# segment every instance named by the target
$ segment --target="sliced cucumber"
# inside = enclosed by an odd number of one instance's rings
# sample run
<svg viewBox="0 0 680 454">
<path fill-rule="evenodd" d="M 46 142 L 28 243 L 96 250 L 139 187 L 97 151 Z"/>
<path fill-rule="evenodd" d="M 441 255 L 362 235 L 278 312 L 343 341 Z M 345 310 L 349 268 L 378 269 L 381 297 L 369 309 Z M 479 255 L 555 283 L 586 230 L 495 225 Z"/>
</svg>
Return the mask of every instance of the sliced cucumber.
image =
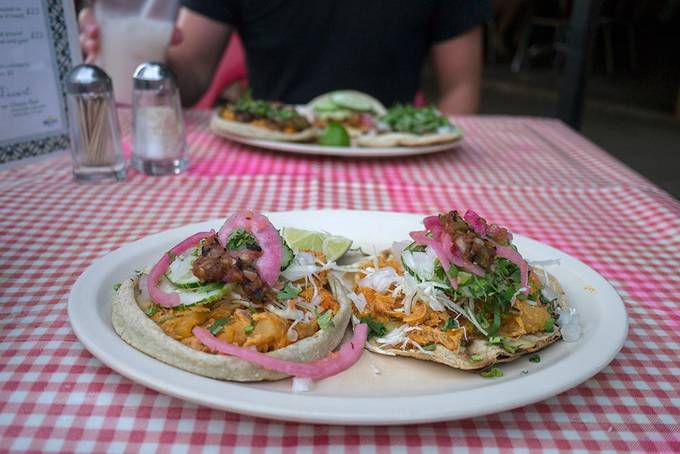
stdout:
<svg viewBox="0 0 680 454">
<path fill-rule="evenodd" d="M 314 106 L 314 110 L 317 112 L 330 112 L 334 111 L 338 109 L 338 104 L 337 106 L 329 96 L 318 101 Z"/>
<path fill-rule="evenodd" d="M 329 95 L 332 102 L 341 107 L 356 111 L 371 112 L 374 107 L 373 103 L 362 94 L 349 92 L 336 92 Z"/>
<path fill-rule="evenodd" d="M 283 246 L 283 250 L 281 266 L 280 270 L 282 271 L 284 270 L 292 263 L 294 256 L 293 250 L 291 249 L 285 241 L 282 241 Z"/>
<path fill-rule="evenodd" d="M 207 304 L 221 299 L 225 296 L 233 289 L 233 285 L 224 283 L 209 283 L 198 287 L 182 289 L 178 288 L 167 279 L 161 279 L 159 285 L 159 289 L 167 293 L 174 293 L 178 294 L 182 307 L 192 306 L 202 304 Z"/>
<path fill-rule="evenodd" d="M 173 285 L 179 288 L 195 288 L 201 286 L 202 284 L 198 278 L 193 273 L 192 268 L 193 264 L 197 257 L 198 248 L 191 248 L 180 255 L 175 257 L 169 266 L 165 276 Z"/>
</svg>

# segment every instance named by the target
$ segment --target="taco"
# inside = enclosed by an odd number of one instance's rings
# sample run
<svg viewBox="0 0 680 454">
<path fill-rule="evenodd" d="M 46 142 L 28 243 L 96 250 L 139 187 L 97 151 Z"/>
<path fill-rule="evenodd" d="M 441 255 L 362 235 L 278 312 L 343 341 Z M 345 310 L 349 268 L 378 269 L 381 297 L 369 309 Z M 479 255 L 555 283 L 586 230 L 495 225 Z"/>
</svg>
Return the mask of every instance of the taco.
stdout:
<svg viewBox="0 0 680 454">
<path fill-rule="evenodd" d="M 351 303 L 338 289 L 338 280 L 342 270 L 317 250 L 291 249 L 262 214 L 246 211 L 232 215 L 220 230 L 194 234 L 162 256 L 156 265 L 124 281 L 114 295 L 112 307 L 112 324 L 119 336 L 135 348 L 166 363 L 191 372 L 218 379 L 240 381 L 276 380 L 292 375 L 317 379 L 338 373 L 354 363 L 363 348 L 362 332 L 355 329 L 355 338 L 330 359 L 326 358 L 341 342 L 351 315 Z"/>
<path fill-rule="evenodd" d="M 357 145 L 365 147 L 424 146 L 457 141 L 462 138 L 462 131 L 451 124 L 449 120 L 432 106 L 419 108 L 408 105 L 395 105 L 384 114 L 376 119 L 376 129 L 358 137 Z"/>
<path fill-rule="evenodd" d="M 210 128 L 216 133 L 222 135 L 236 135 L 255 139 L 266 140 L 298 142 L 308 141 L 316 137 L 316 132 L 307 119 L 298 112 L 294 106 L 260 100 L 253 100 L 249 93 L 235 102 L 219 108 L 212 118 Z"/>
<path fill-rule="evenodd" d="M 374 128 L 376 117 L 386 113 L 386 109 L 380 101 L 370 95 L 354 90 L 337 90 L 314 98 L 307 106 L 315 126 L 321 130 L 333 123 L 338 123 L 344 127 L 353 138 Z"/>
<path fill-rule="evenodd" d="M 486 221 L 470 210 L 462 217 L 456 210 L 445 214 L 424 218 L 425 231 L 411 232 L 412 242 L 397 244 L 390 250 L 361 264 L 362 271 L 355 275 L 353 292 L 348 295 L 354 303 L 354 314 L 358 320 L 369 325 L 370 338 L 366 346 L 371 351 L 388 355 L 406 356 L 441 363 L 454 368 L 468 370 L 485 368 L 496 363 L 510 361 L 526 353 L 539 350 L 561 338 L 560 328 L 555 324 L 559 314 L 567 309 L 565 295 L 556 279 L 542 269 L 530 267 L 511 243 L 512 236 L 508 230 Z"/>
</svg>

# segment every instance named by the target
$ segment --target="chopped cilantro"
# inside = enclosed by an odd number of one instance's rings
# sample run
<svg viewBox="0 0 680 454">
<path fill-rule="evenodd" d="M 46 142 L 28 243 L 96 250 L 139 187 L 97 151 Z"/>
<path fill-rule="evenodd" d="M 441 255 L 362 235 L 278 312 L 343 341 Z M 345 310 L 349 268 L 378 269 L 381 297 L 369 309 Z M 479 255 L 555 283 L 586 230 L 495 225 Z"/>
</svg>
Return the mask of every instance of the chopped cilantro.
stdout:
<svg viewBox="0 0 680 454">
<path fill-rule="evenodd" d="M 274 122 L 296 120 L 295 124 L 300 124 L 303 126 L 308 126 L 306 119 L 299 114 L 293 107 L 269 102 L 262 100 L 253 100 L 249 91 L 242 96 L 234 103 L 230 107 L 235 113 L 247 113 L 257 118 L 265 118 Z"/>
<path fill-rule="evenodd" d="M 160 309 L 160 306 L 154 304 L 150 306 L 145 309 L 144 310 L 147 316 L 151 317 L 152 316 Z"/>
<path fill-rule="evenodd" d="M 228 237 L 227 242 L 227 249 L 232 250 L 238 250 L 243 248 L 250 249 L 259 249 L 259 245 L 256 239 L 250 233 L 240 229 L 238 229 L 231 232 Z"/>
<path fill-rule="evenodd" d="M 452 278 L 454 274 L 459 285 L 457 289 L 447 288 L 445 292 L 449 298 L 454 301 L 471 298 L 476 301 L 473 316 L 483 328 L 487 331 L 489 336 L 496 336 L 501 325 L 503 317 L 511 309 L 510 302 L 513 296 L 518 290 L 520 285 L 519 276 L 519 269 L 515 264 L 504 258 L 496 257 L 485 276 L 480 276 L 465 272 L 452 266 L 448 273 Z M 441 276 L 437 272 L 442 268 L 438 264 L 435 268 L 435 280 L 448 286 L 448 279 L 441 269 Z M 441 281 L 442 276 L 445 280 Z"/>
<path fill-rule="evenodd" d="M 388 125 L 394 131 L 411 133 L 420 135 L 428 133 L 434 133 L 441 127 L 452 127 L 448 119 L 436 110 L 433 106 L 429 106 L 417 108 L 407 104 L 397 104 L 387 110 L 387 112 L 379 118 L 379 121 Z"/>
<path fill-rule="evenodd" d="M 121 286 L 123 284 L 119 283 L 117 283 L 113 285 L 113 290 L 117 292 Z"/>
<path fill-rule="evenodd" d="M 534 354 L 529 357 L 529 361 L 535 363 L 539 363 L 541 360 L 540 356 L 538 354 Z"/>
<path fill-rule="evenodd" d="M 550 318 L 546 320 L 544 330 L 549 333 L 553 332 L 555 323 L 554 319 Z"/>
<path fill-rule="evenodd" d="M 489 344 L 501 344 L 503 339 L 501 336 L 490 336 L 488 340 Z"/>
<path fill-rule="evenodd" d="M 319 326 L 322 330 L 325 330 L 329 328 L 334 326 L 334 324 L 332 320 L 333 316 L 333 312 L 331 310 L 327 310 L 317 318 L 317 322 Z"/>
<path fill-rule="evenodd" d="M 435 343 L 431 343 L 421 347 L 426 351 L 433 351 L 436 349 L 436 345 Z"/>
<path fill-rule="evenodd" d="M 171 251 L 170 251 L 166 253 L 168 254 L 167 255 L 170 259 L 171 264 L 175 259 L 176 259 L 177 255 Z"/>
<path fill-rule="evenodd" d="M 495 367 L 488 369 L 480 372 L 480 375 L 485 378 L 492 378 L 501 377 L 505 374 L 501 370 Z"/>
<path fill-rule="evenodd" d="M 508 338 L 503 337 L 502 340 L 502 348 L 509 353 L 515 353 L 517 349 L 517 347 L 510 342 Z"/>
<path fill-rule="evenodd" d="M 276 296 L 277 300 L 284 302 L 290 299 L 297 297 L 301 291 L 301 289 L 294 286 L 287 282 L 282 290 L 278 292 Z"/>
<path fill-rule="evenodd" d="M 473 276 L 472 274 L 465 272 L 459 272 L 457 275 L 457 281 L 459 285 L 464 285 L 468 283 Z"/>
<path fill-rule="evenodd" d="M 460 326 L 459 321 L 452 317 L 450 317 L 446 322 L 443 328 L 444 332 L 452 329 L 459 328 Z"/>
<path fill-rule="evenodd" d="M 385 325 L 371 318 L 371 317 L 366 316 L 360 319 L 361 323 L 367 324 L 369 329 L 368 338 L 375 337 L 383 337 L 387 332 Z"/>
<path fill-rule="evenodd" d="M 244 328 L 244 332 L 247 334 L 249 334 L 253 332 L 254 331 L 254 327 L 251 323 L 250 325 L 248 325 Z"/>
<path fill-rule="evenodd" d="M 435 264 L 433 276 L 433 281 L 438 282 L 444 284 L 448 284 L 449 280 L 448 279 L 447 274 L 444 270 L 438 259 L 435 262 Z"/>
<path fill-rule="evenodd" d="M 470 358 L 471 360 L 477 362 L 477 361 L 481 361 L 483 357 L 479 354 L 474 354 L 470 356 Z"/>
<path fill-rule="evenodd" d="M 231 318 L 227 317 L 225 318 L 220 318 L 215 320 L 215 322 L 207 329 L 212 333 L 210 334 L 216 335 L 220 333 L 225 325 L 229 323 L 230 319 Z"/>
</svg>

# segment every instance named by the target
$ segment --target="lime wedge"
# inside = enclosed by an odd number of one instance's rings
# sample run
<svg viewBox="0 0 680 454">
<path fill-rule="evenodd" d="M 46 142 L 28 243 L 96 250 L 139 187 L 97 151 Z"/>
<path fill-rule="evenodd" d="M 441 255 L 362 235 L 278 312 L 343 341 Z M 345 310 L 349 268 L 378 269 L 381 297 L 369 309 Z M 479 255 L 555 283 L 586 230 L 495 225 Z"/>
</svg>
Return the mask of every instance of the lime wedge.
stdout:
<svg viewBox="0 0 680 454">
<path fill-rule="evenodd" d="M 331 146 L 346 147 L 350 146 L 350 136 L 346 129 L 339 123 L 335 122 L 330 122 L 318 139 L 319 144 L 326 146 Z"/>
<path fill-rule="evenodd" d="M 322 247 L 322 252 L 326 257 L 328 261 L 335 261 L 342 257 L 349 249 L 352 244 L 352 240 L 344 237 L 338 236 L 329 236 L 324 239 Z"/>
<path fill-rule="evenodd" d="M 320 232 L 294 228 L 290 227 L 286 227 L 281 230 L 281 236 L 290 247 L 294 250 L 305 250 L 323 253 L 329 261 L 334 261 L 343 256 L 352 245 L 352 240 L 339 236 L 335 236 Z"/>
</svg>

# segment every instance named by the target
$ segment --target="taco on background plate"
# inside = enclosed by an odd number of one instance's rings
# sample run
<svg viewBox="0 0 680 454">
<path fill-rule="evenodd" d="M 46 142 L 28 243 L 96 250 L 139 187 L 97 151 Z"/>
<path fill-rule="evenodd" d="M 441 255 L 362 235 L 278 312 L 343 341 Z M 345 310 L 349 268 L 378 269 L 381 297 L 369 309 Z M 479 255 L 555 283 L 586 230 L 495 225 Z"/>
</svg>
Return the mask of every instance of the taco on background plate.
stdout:
<svg viewBox="0 0 680 454">
<path fill-rule="evenodd" d="M 544 270 L 530 267 L 511 242 L 513 236 L 506 229 L 487 222 L 470 210 L 463 217 L 456 211 L 424 218 L 425 231 L 411 232 L 412 241 L 397 243 L 393 248 L 361 264 L 362 271 L 355 275 L 353 291 L 347 295 L 353 300 L 355 320 L 368 324 L 370 331 L 366 348 L 380 354 L 405 356 L 441 363 L 454 368 L 468 370 L 485 368 L 499 362 L 511 361 L 526 353 L 539 350 L 561 338 L 561 332 L 555 321 L 567 307 L 565 295 L 556 279 Z"/>
<path fill-rule="evenodd" d="M 373 129 L 375 124 L 375 118 L 386 113 L 386 109 L 379 100 L 365 93 L 354 90 L 338 90 L 316 97 L 307 104 L 308 114 L 317 128 L 323 129 L 333 123 L 338 123 L 346 129 L 351 137 L 355 137 Z"/>
<path fill-rule="evenodd" d="M 219 108 L 212 118 L 210 126 L 212 131 L 221 135 L 236 135 L 254 139 L 295 142 L 306 142 L 316 137 L 317 132 L 304 116 L 300 114 L 294 106 L 260 100 L 253 100 L 248 92 L 236 102 Z"/>
<path fill-rule="evenodd" d="M 350 246 L 351 241 L 340 237 L 323 237 L 318 247 L 301 248 L 315 243 L 300 241 L 302 231 L 293 229 L 296 240 L 289 244 L 263 214 L 248 211 L 233 214 L 219 230 L 194 234 L 164 254 L 152 268 L 138 273 L 121 283 L 114 296 L 112 306 L 113 327 L 120 337 L 135 348 L 166 363 L 197 374 L 225 380 L 246 381 L 274 380 L 292 376 L 320 379 L 342 371 L 358 360 L 366 334 L 365 327 L 355 330 L 354 338 L 331 357 L 327 357 L 341 341 L 351 316 L 351 303 L 338 289 L 337 281 L 343 270 L 334 263 Z M 337 256 L 326 257 L 329 252 Z"/>
<path fill-rule="evenodd" d="M 357 138 L 357 145 L 365 147 L 425 146 L 456 141 L 462 139 L 462 131 L 450 123 L 449 119 L 431 106 L 418 108 L 410 105 L 396 105 L 387 110 L 387 112 L 376 119 L 376 128 Z"/>
</svg>

